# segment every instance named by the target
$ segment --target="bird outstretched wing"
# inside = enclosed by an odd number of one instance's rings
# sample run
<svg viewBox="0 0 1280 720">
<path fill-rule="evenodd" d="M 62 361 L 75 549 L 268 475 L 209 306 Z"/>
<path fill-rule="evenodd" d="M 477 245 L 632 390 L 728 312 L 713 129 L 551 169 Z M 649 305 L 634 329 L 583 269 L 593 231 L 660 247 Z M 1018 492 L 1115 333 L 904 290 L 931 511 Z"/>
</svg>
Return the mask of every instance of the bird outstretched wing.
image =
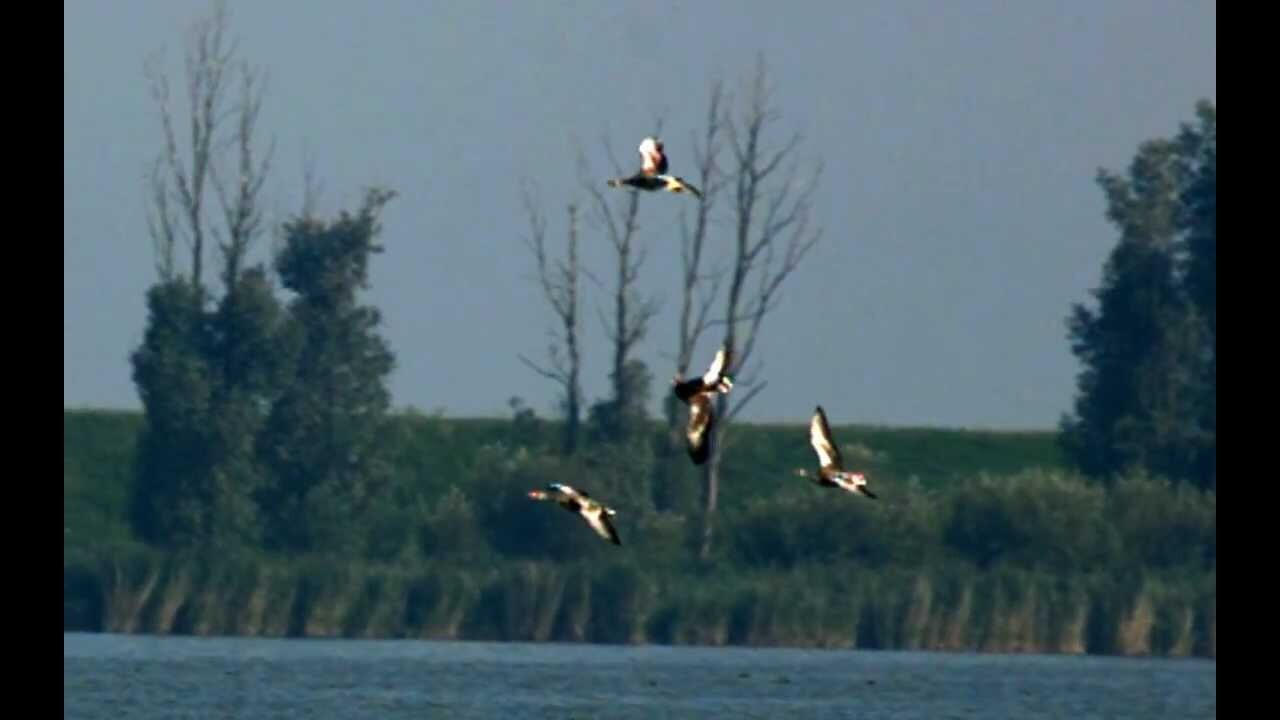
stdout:
<svg viewBox="0 0 1280 720">
<path fill-rule="evenodd" d="M 666 174 L 668 167 L 668 161 L 661 141 L 652 137 L 645 137 L 640 144 L 638 150 L 641 156 L 641 171 L 644 175 L 655 176 Z"/>
<path fill-rule="evenodd" d="M 820 467 L 838 470 L 842 468 L 842 459 L 832 437 L 825 413 L 822 407 L 818 405 L 811 420 L 810 427 L 810 443 L 818 456 Z"/>
</svg>

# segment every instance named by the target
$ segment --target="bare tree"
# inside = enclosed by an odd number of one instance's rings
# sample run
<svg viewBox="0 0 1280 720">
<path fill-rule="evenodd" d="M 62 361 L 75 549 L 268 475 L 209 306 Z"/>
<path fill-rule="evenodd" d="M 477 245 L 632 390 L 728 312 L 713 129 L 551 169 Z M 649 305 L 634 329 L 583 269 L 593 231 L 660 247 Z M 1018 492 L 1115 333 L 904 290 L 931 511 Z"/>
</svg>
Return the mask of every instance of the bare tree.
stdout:
<svg viewBox="0 0 1280 720">
<path fill-rule="evenodd" d="M 681 212 L 681 304 L 675 361 L 675 377 L 683 377 L 688 373 L 696 344 L 710 325 L 710 312 L 718 293 L 724 273 L 723 269 L 715 269 L 705 273 L 702 266 L 707 235 L 711 225 L 711 215 L 718 196 L 725 183 L 725 177 L 718 163 L 722 149 L 721 136 L 725 123 L 722 107 L 724 86 L 718 81 L 712 84 L 707 110 L 705 134 L 700 144 L 696 136 L 692 139 L 693 154 L 698 172 L 698 183 L 703 191 L 703 200 L 697 205 L 691 227 L 683 208 Z M 679 403 L 673 395 L 668 394 L 666 406 L 669 435 L 673 444 L 683 443 L 678 413 Z"/>
<path fill-rule="evenodd" d="M 760 57 L 740 118 L 727 117 L 725 128 L 729 136 L 733 159 L 728 178 L 732 185 L 734 246 L 725 316 L 725 335 L 723 343 L 733 358 L 730 371 L 738 380 L 736 392 L 718 396 L 715 410 L 717 417 L 711 456 L 704 467 L 704 528 L 700 554 L 705 560 L 710 554 L 718 495 L 720 464 L 731 420 L 766 387 L 759 362 L 748 377 L 740 374 L 750 361 L 765 317 L 777 307 L 781 287 L 822 234 L 820 228 L 811 228 L 811 199 L 821 174 L 821 164 L 817 162 L 804 180 L 799 180 L 799 167 L 792 157 L 802 138 L 797 132 L 778 148 L 769 148 L 764 137 L 766 128 L 781 116 L 772 106 L 764 61 Z"/>
<path fill-rule="evenodd" d="M 635 347 L 647 334 L 651 319 L 660 311 L 657 299 L 641 297 L 634 287 L 647 256 L 646 246 L 639 240 L 637 220 L 640 198 L 639 192 L 629 191 L 617 198 L 609 198 L 601 189 L 602 183 L 589 172 L 584 156 L 579 153 L 579 169 L 581 181 L 593 200 L 595 218 L 604 228 L 616 255 L 616 283 L 612 289 L 613 301 L 613 320 L 608 320 L 601 311 L 602 324 L 613 349 L 611 380 L 613 387 L 612 407 L 619 421 L 633 406 L 635 402 L 629 368 L 629 358 Z M 610 156 L 616 173 L 621 174 L 621 166 L 606 144 L 606 150 Z"/>
<path fill-rule="evenodd" d="M 157 253 L 157 270 L 164 281 L 178 274 L 174 259 L 176 239 L 185 236 L 191 251 L 190 279 L 198 287 L 202 284 L 206 237 L 212 233 L 220 242 L 225 262 L 224 280 L 230 284 L 237 278 L 245 254 L 260 229 L 261 216 L 258 199 L 270 162 L 271 149 L 259 160 L 255 160 L 254 134 L 262 96 L 262 75 L 244 63 L 235 64 L 242 81 L 239 101 L 227 108 L 227 91 L 237 43 L 226 41 L 227 14 L 224 1 L 216 0 L 212 14 L 197 21 L 191 28 L 185 62 L 190 131 L 189 145 L 180 149 L 168 80 L 162 66 L 163 52 L 151 57 L 145 66 L 153 98 L 159 109 L 165 147 L 149 178 L 153 211 L 148 224 Z M 239 152 L 234 184 L 223 181 L 217 165 L 218 154 L 234 144 Z M 223 213 L 225 230 L 210 229 L 206 215 L 206 189 L 212 182 Z M 233 114 L 237 122 L 230 137 L 219 137 L 222 124 Z"/>
<path fill-rule="evenodd" d="M 524 203 L 532 232 L 525 240 L 536 260 L 539 282 L 545 298 L 557 317 L 559 324 L 559 335 L 554 330 L 548 350 L 549 366 L 539 365 L 521 354 L 517 355 L 527 366 L 560 386 L 566 423 L 562 452 L 569 454 L 575 451 L 578 439 L 581 413 L 580 356 L 579 333 L 580 329 L 579 308 L 580 273 L 577 250 L 577 208 L 575 204 L 568 205 L 568 238 L 565 260 L 552 263 L 548 258 L 545 241 L 546 222 L 534 197 L 534 190 L 527 184 L 524 190 Z"/>
</svg>

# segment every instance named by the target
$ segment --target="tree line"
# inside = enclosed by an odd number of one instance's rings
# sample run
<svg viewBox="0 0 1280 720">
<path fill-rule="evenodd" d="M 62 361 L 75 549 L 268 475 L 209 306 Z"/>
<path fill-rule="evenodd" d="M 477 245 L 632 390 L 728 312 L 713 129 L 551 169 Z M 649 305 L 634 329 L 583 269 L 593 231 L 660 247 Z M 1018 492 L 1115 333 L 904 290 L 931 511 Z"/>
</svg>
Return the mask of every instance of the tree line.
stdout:
<svg viewBox="0 0 1280 720">
<path fill-rule="evenodd" d="M 864 647 L 1213 654 L 1216 505 L 1214 493 L 1137 473 L 1103 485 L 1068 471 L 1030 467 L 996 476 L 972 471 L 959 480 L 916 482 L 909 466 L 891 474 L 894 491 L 875 503 L 832 497 L 799 480 L 779 484 L 779 467 L 734 469 L 711 557 L 703 561 L 697 497 L 682 502 L 655 480 L 621 464 L 618 449 L 589 443 L 571 457 L 558 454 L 561 424 L 523 417 L 518 421 L 461 421 L 404 415 L 393 421 L 396 502 L 352 523 L 364 537 L 364 554 L 315 552 L 281 555 L 251 549 L 195 548 L 183 553 L 126 543 L 109 545 L 73 524 L 64 565 L 64 603 L 71 628 L 150 632 L 623 642 L 784 644 Z M 607 545 L 567 513 L 530 507 L 522 491 L 554 480 L 599 488 L 601 495 L 626 499 L 616 520 L 624 546 Z M 70 448 L 109 440 L 131 417 L 74 418 L 84 428 Z M 796 445 L 797 428 L 738 427 L 754 441 L 784 449 Z M 842 432 L 882 453 L 889 436 Z M 661 443 L 664 429 L 654 422 L 647 435 Z"/>
<path fill-rule="evenodd" d="M 1183 125 L 1175 137 L 1144 141 L 1124 174 L 1100 169 L 1097 180 L 1105 195 L 1108 220 L 1117 227 L 1120 236 L 1103 269 L 1101 285 L 1093 291 L 1098 306 L 1074 305 L 1068 320 L 1070 347 L 1082 365 L 1074 411 L 1061 419 L 1063 449 L 1082 472 L 1104 480 L 1137 468 L 1205 488 L 1216 489 L 1216 107 L 1206 99 L 1195 106 L 1196 123 Z"/>
<path fill-rule="evenodd" d="M 263 95 L 263 74 L 235 59 L 222 4 L 195 26 L 185 60 L 190 136 L 180 140 L 166 76 L 153 64 L 149 76 L 163 131 L 162 148 L 149 183 L 158 281 L 148 290 L 146 335 L 130 359 L 146 419 L 138 444 L 130 517 L 137 537 L 160 547 L 248 547 L 283 553 L 325 552 L 386 559 L 412 551 L 445 553 L 469 537 L 502 551 L 514 528 L 551 520 L 510 506 L 479 511 L 475 503 L 497 502 L 479 487 L 427 498 L 396 463 L 386 381 L 396 358 L 379 331 L 380 312 L 360 301 L 380 231 L 379 216 L 395 192 L 373 188 L 357 210 L 322 220 L 310 209 L 314 188 L 308 178 L 302 211 L 278 229 L 269 262 L 249 262 L 264 233 L 260 198 L 272 151 L 261 152 L 255 126 Z M 556 326 L 544 361 L 519 356 L 530 368 L 556 385 L 559 398 L 558 441 L 478 457 L 464 477 L 528 481 L 581 479 L 670 533 L 666 539 L 705 562 L 715 557 L 786 557 L 785 523 L 771 530 L 760 518 L 787 514 L 738 515 L 718 534 L 723 457 L 734 418 L 767 384 L 762 365 L 752 354 L 781 288 L 819 238 L 811 204 L 822 166 L 803 171 L 793 156 L 802 141 L 798 135 L 775 139 L 771 127 L 778 118 L 762 61 L 737 102 L 717 81 L 707 95 L 705 123 L 692 140 L 695 180 L 706 196 L 681 223 L 681 308 L 675 334 L 673 376 L 701 373 L 695 347 L 712 332 L 732 352 L 736 392 L 720 399 L 710 462 L 692 469 L 683 455 L 683 414 L 666 389 L 661 431 L 654 434 L 648 412 L 655 375 L 633 352 L 650 334 L 657 303 L 635 290 L 647 255 L 637 222 L 644 198 L 638 193 L 605 194 L 579 153 L 579 171 L 587 201 L 569 200 L 563 253 L 548 243 L 547 221 L 535 187 L 526 186 L 527 243 Z M 1081 474 L 1109 482 L 1146 473 L 1216 491 L 1216 113 L 1205 101 L 1178 137 L 1144 142 L 1126 174 L 1098 173 L 1119 241 L 1104 269 L 1097 309 L 1075 305 L 1068 322 L 1068 339 L 1083 368 L 1073 414 L 1062 417 L 1062 448 Z M 600 312 L 611 352 L 610 397 L 589 405 L 580 392 L 585 279 L 609 294 L 609 312 Z M 979 547 L 1036 532 L 1019 524 L 1003 530 L 980 489 L 953 502 L 937 543 Z M 608 283 L 580 263 L 577 250 L 585 215 L 614 250 Z M 515 427 L 534 427 L 543 422 L 515 399 Z M 728 232 L 717 231 L 714 212 L 727 199 Z M 761 537 L 776 539 L 776 550 L 747 549 Z M 490 523 L 502 524 L 501 535 L 483 534 Z"/>
<path fill-rule="evenodd" d="M 394 364 L 394 354 L 379 333 L 380 311 L 361 302 L 371 257 L 378 252 L 379 214 L 394 192 L 371 188 L 359 209 L 326 221 L 310 212 L 311 183 L 302 212 L 281 226 L 270 262 L 249 262 L 262 235 L 262 187 L 270 166 L 271 150 L 262 153 L 255 133 L 263 96 L 263 72 L 235 59 L 224 5 L 218 2 L 212 15 L 194 24 L 185 59 L 189 135 L 180 138 L 167 75 L 156 56 L 147 67 L 163 130 L 163 145 L 150 179 L 152 206 L 150 229 L 156 252 L 157 282 L 146 292 L 147 322 L 142 342 L 130 357 L 146 420 L 139 442 L 130 518 L 139 538 L 165 547 L 261 547 L 277 551 L 355 550 L 360 538 L 346 518 L 379 502 L 391 477 L 383 431 L 390 400 L 385 381 Z M 215 280 L 208 269 L 210 240 L 218 250 Z"/>
</svg>

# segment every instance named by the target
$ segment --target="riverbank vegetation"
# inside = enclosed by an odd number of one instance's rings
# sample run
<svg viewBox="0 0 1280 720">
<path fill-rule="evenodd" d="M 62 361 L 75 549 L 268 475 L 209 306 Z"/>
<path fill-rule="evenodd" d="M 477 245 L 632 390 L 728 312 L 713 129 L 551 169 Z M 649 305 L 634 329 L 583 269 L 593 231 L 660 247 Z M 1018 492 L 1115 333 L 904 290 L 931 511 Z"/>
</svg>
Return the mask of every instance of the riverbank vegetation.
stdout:
<svg viewBox="0 0 1280 720">
<path fill-rule="evenodd" d="M 741 438 L 773 463 L 731 465 L 718 547 L 710 559 L 700 560 L 697 504 L 684 457 L 639 467 L 626 448 L 594 445 L 566 458 L 555 451 L 559 427 L 542 420 L 450 420 L 403 413 L 394 418 L 396 497 L 365 521 L 361 554 L 175 551 L 147 547 L 132 536 L 126 516 L 132 441 L 141 426 L 137 414 L 68 411 L 64 420 L 64 483 L 68 527 L 64 555 L 64 628 L 155 633 L 774 645 L 1214 656 L 1216 652 L 1216 495 L 1137 473 L 1103 486 L 1063 467 L 1050 434 L 836 427 L 849 452 L 860 447 L 877 467 L 879 502 L 819 488 L 786 472 L 811 460 L 804 427 L 742 425 Z M 621 510 L 616 521 L 624 546 L 606 545 L 569 513 L 530 502 L 523 493 L 553 480 L 586 487 Z"/>
<path fill-rule="evenodd" d="M 583 160 L 586 223 L 569 196 L 563 260 L 533 189 L 525 194 L 538 286 L 552 311 L 553 339 L 543 362 L 521 356 L 531 373 L 503 389 L 488 381 L 475 389 L 501 397 L 542 377 L 553 381 L 558 416 L 544 419 L 513 396 L 509 418 L 462 419 L 394 409 L 388 383 L 397 358 L 367 297 L 372 262 L 382 252 L 381 215 L 395 191 L 369 188 L 357 210 L 319 217 L 310 175 L 300 212 L 277 227 L 264 227 L 261 190 L 271 165 L 255 134 L 263 75 L 233 58 L 222 5 L 194 28 L 186 80 L 192 118 L 176 118 L 161 64 L 147 66 L 164 133 L 150 186 L 157 279 L 145 294 L 146 328 L 129 361 L 142 412 L 64 412 L 64 629 L 114 632 L 731 644 L 1216 656 L 1216 109 L 1206 101 L 1175 137 L 1144 142 L 1126 171 L 1097 177 L 1119 237 L 1091 303 L 1071 307 L 1065 334 L 1081 366 L 1075 403 L 1056 431 L 1019 433 L 835 426 L 846 465 L 869 476 L 877 501 L 817 486 L 792 474 L 816 464 L 806 425 L 750 424 L 738 413 L 768 385 L 761 362 L 750 359 L 785 283 L 822 235 L 813 203 L 820 172 L 785 161 L 801 140 L 779 135 L 763 58 L 737 94 L 712 83 L 690 177 L 706 194 L 680 223 L 680 316 L 665 352 L 673 367 L 649 368 L 635 350 L 656 343 L 657 302 L 636 290 L 648 254 L 637 192 L 604 193 Z M 670 396 L 668 377 L 702 374 L 702 352 L 727 348 L 735 389 L 716 400 L 712 452 L 704 465 L 690 464 L 682 439 L 687 410 Z M 525 495 L 554 481 L 572 485 L 616 508 L 621 547 L 601 542 L 579 519 Z M 605 293 L 607 343 L 582 344 L 580 273 Z M 579 375 L 582 351 L 611 356 L 608 397 L 584 398 Z M 579 267 L 579 231 L 607 240 L 614 254 L 607 268 Z M 255 253 L 268 230 L 276 240 L 262 262 Z"/>
</svg>

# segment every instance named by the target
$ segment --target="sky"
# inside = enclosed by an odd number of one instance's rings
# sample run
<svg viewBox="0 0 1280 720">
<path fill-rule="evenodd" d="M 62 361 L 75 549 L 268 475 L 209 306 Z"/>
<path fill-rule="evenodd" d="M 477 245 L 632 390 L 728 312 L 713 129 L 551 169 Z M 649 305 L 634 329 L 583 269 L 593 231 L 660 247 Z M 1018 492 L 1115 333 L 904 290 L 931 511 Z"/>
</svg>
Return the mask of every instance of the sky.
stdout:
<svg viewBox="0 0 1280 720">
<path fill-rule="evenodd" d="M 765 320 L 751 364 L 769 384 L 738 416 L 747 421 L 803 422 L 819 403 L 836 424 L 1050 430 L 1071 407 L 1079 365 L 1070 352 L 1064 323 L 1073 303 L 1089 302 L 1115 238 L 1095 179 L 1098 169 L 1124 170 L 1142 141 L 1174 134 L 1202 97 L 1216 102 L 1216 3 L 1208 0 L 805 1 L 441 1 L 231 0 L 227 6 L 239 57 L 268 74 L 259 135 L 277 146 L 263 198 L 268 222 L 279 225 L 301 206 L 304 159 L 311 158 L 321 190 L 317 209 L 326 216 L 357 208 L 367 186 L 384 185 L 399 193 L 382 214 L 384 254 L 374 256 L 367 302 L 380 309 L 397 365 L 389 381 L 394 405 L 452 416 L 508 416 L 513 395 L 543 415 L 554 414 L 557 388 L 519 362 L 518 353 L 542 359 L 555 318 L 535 284 L 520 183 L 536 182 L 552 249 L 564 247 L 566 205 L 587 202 L 574 162 L 580 148 L 600 182 L 613 174 L 610 152 L 628 167 L 659 116 L 672 174 L 694 176 L 692 138 L 703 130 L 708 91 L 716 78 L 741 99 L 758 55 L 765 57 L 778 118 L 764 138 L 775 147 L 800 132 L 796 161 L 824 167 L 811 218 L 823 236 L 785 284 L 777 309 Z M 161 124 L 142 69 L 147 58 L 162 50 L 175 95 L 182 98 L 182 59 L 186 29 L 212 6 L 197 0 L 64 1 L 64 408 L 140 408 L 128 358 L 143 338 L 146 288 L 156 281 L 144 178 L 162 146 Z M 636 353 L 655 373 L 655 395 L 667 391 L 678 330 L 680 213 L 697 201 L 686 194 L 644 196 L 639 221 L 647 256 L 638 287 L 663 304 Z M 585 291 L 583 385 L 589 403 L 607 397 L 611 350 L 596 312 L 610 297 L 590 284 Z M 612 253 L 601 229 L 587 225 L 581 236 L 583 262 L 605 278 Z M 729 261 L 728 202 L 721 202 L 710 246 Z M 693 363 L 709 364 L 720 336 L 702 339 Z M 267 261 L 270 241 L 263 238 L 253 257 Z"/>
</svg>

